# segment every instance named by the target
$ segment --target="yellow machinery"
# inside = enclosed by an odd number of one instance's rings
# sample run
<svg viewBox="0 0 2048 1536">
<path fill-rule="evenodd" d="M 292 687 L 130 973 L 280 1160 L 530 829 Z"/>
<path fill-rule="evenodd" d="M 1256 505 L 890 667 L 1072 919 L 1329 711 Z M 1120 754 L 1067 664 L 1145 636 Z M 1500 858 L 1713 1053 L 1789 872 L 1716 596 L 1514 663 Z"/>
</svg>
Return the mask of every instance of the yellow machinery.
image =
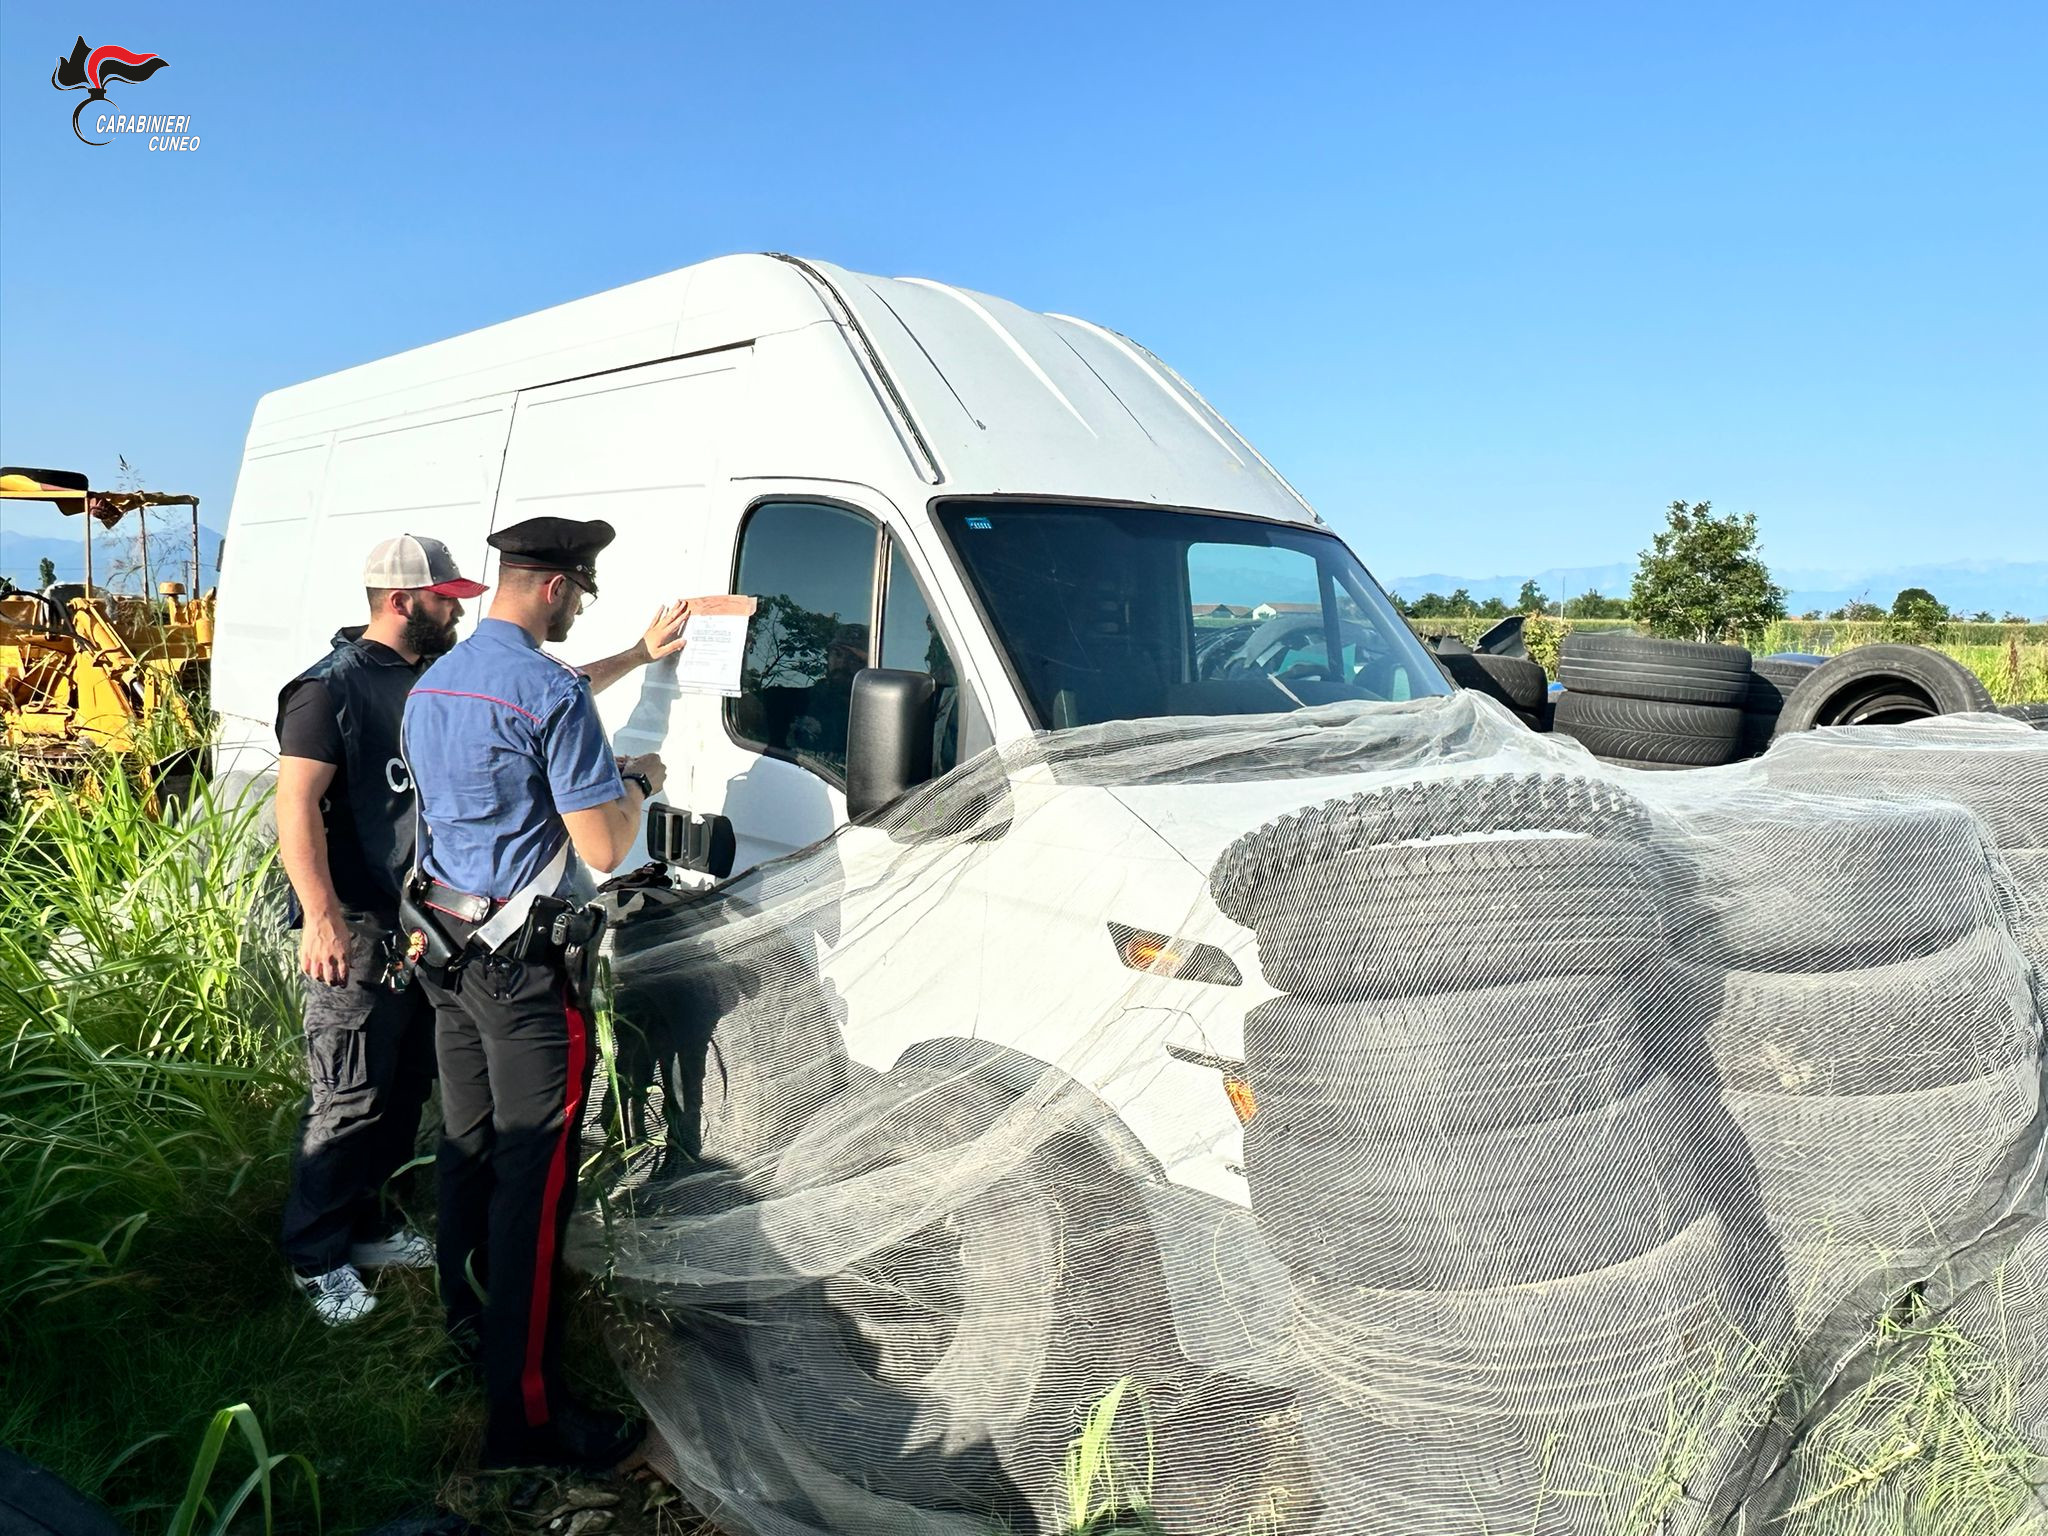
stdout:
<svg viewBox="0 0 2048 1536">
<path fill-rule="evenodd" d="M 26 766 L 61 774 L 84 765 L 96 750 L 132 758 L 149 749 L 145 726 L 165 715 L 188 743 L 199 735 L 187 701 L 205 686 L 213 634 L 213 597 L 197 595 L 199 559 L 198 501 L 195 497 L 144 491 L 93 492 L 84 476 L 66 471 L 0 468 L 0 509 L 15 501 L 46 501 L 85 519 L 85 583 L 26 593 L 0 583 L 0 745 Z M 155 597 L 94 590 L 92 523 L 111 529 L 125 516 L 167 506 L 190 507 L 192 527 L 191 586 L 174 579 L 155 583 Z M 147 537 L 142 539 L 144 592 L 150 590 Z M 141 765 L 176 771 L 169 763 Z"/>
</svg>

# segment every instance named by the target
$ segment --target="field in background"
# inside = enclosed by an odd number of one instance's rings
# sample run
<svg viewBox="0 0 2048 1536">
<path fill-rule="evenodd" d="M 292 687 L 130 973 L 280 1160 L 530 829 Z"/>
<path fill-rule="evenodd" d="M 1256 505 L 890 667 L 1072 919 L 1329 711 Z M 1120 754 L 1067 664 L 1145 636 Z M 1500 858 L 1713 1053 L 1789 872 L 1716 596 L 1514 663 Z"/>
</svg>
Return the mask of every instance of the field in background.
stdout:
<svg viewBox="0 0 2048 1536">
<path fill-rule="evenodd" d="M 1932 647 L 1957 659 L 1977 674 L 1999 704 L 2048 701 L 2048 624 L 1954 623 L 1944 626 Z M 1866 644 L 1912 642 L 1891 623 L 1818 620 L 1785 620 L 1772 624 L 1754 650 L 1759 655 L 1793 652 L 1830 656 Z M 1564 634 L 1634 629 L 1630 620 L 1562 620 L 1546 615 L 1532 615 L 1524 627 L 1530 653 L 1555 677 L 1558 646 Z M 1498 623 L 1498 619 L 1409 619 L 1410 626 L 1425 635 L 1453 634 L 1470 643 Z"/>
</svg>

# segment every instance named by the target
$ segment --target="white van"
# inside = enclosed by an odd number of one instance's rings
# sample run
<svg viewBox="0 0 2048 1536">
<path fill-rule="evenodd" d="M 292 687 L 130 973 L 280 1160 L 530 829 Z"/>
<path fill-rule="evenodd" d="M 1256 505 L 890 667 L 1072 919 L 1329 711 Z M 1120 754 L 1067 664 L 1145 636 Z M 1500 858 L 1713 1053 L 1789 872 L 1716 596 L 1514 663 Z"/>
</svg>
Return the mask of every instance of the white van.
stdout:
<svg viewBox="0 0 2048 1536">
<path fill-rule="evenodd" d="M 1272 714 L 1320 704 L 1444 695 L 1451 686 L 1350 550 L 1243 438 L 1163 362 L 1110 329 L 926 280 L 883 280 L 789 257 L 751 254 L 706 263 L 270 394 L 257 405 L 226 536 L 214 676 L 222 775 L 231 785 L 270 771 L 276 690 L 362 612 L 359 565 L 374 542 L 406 530 L 443 538 L 469 574 L 493 580 L 490 531 L 542 513 L 610 521 L 618 537 L 600 561 L 601 598 L 565 648 L 571 660 L 622 650 L 669 597 L 731 590 L 760 599 L 739 698 L 678 693 L 671 668 L 650 667 L 599 698 L 618 751 L 663 754 L 672 806 L 731 819 L 740 873 L 833 835 L 866 815 L 908 783 L 1048 730 L 1163 717 Z M 977 870 L 978 891 L 902 920 L 892 963 L 836 978 L 851 1058 L 884 1070 L 922 1041 L 963 1034 L 1036 1065 L 1071 1054 L 1046 1020 L 1095 1021 L 1134 977 L 1114 934 L 1173 933 L 1197 904 L 1221 838 L 1332 790 L 1299 780 L 1148 791 L 1047 783 L 1027 790 L 1048 809 Z M 1239 1126 L 1215 1070 L 1246 1007 L 1264 997 L 1253 956 L 1217 1021 L 1191 1025 L 1185 1049 L 1135 1075 L 1108 1065 L 1089 1082 L 1174 1186 L 1245 1207 Z M 1007 935 L 1003 967 L 983 963 L 989 934 Z M 861 857 L 858 832 L 838 840 L 849 866 Z M 870 729 L 856 730 L 858 674 Z M 886 687 L 925 674 L 929 688 Z"/>
</svg>

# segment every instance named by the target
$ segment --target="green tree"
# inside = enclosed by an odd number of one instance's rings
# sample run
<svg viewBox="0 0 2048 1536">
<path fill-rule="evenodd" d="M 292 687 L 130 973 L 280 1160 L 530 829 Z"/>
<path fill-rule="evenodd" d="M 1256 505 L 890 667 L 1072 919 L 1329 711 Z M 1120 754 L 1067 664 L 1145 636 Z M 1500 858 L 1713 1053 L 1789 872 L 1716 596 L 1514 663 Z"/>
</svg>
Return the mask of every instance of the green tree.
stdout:
<svg viewBox="0 0 2048 1536">
<path fill-rule="evenodd" d="M 1629 604 L 1625 600 L 1606 596 L 1596 588 L 1589 588 L 1586 592 L 1567 601 L 1563 606 L 1563 616 L 1567 618 L 1586 619 L 1625 618 L 1629 616 Z"/>
<path fill-rule="evenodd" d="M 1884 610 L 1866 601 L 1854 600 L 1826 615 L 1830 620 L 1854 622 L 1878 622 L 1886 618 Z"/>
<path fill-rule="evenodd" d="M 1447 610 L 1453 617 L 1471 617 L 1476 615 L 1478 608 L 1468 589 L 1461 587 L 1455 589 L 1447 601 Z"/>
<path fill-rule="evenodd" d="M 38 570 L 37 585 L 38 589 L 46 589 L 57 582 L 56 568 L 53 560 L 46 556 L 40 559 Z"/>
<path fill-rule="evenodd" d="M 1768 622 L 1785 617 L 1785 590 L 1775 584 L 1759 554 L 1755 513 L 1716 518 L 1708 501 L 1688 505 L 1680 499 L 1669 504 L 1666 529 L 1654 536 L 1652 548 L 1641 552 L 1629 604 L 1632 616 L 1656 634 L 1702 641 L 1759 637 Z"/>
<path fill-rule="evenodd" d="M 1477 611 L 1479 618 L 1500 619 L 1509 616 L 1509 607 L 1500 597 L 1490 597 L 1479 604 Z"/>
<path fill-rule="evenodd" d="M 1980 609 L 1971 616 L 1971 623 L 1991 623 L 1996 622 L 1994 615 L 1987 609 Z"/>
<path fill-rule="evenodd" d="M 1550 601 L 1538 582 L 1533 577 L 1523 582 L 1515 604 L 1515 611 L 1524 614 L 1537 614 L 1545 612 L 1550 605 Z"/>
<path fill-rule="evenodd" d="M 1940 638 L 1951 618 L 1948 608 L 1924 588 L 1914 587 L 1900 591 L 1895 598 L 1889 616 L 1894 628 L 1901 637 L 1916 643 L 1930 643 Z"/>
</svg>

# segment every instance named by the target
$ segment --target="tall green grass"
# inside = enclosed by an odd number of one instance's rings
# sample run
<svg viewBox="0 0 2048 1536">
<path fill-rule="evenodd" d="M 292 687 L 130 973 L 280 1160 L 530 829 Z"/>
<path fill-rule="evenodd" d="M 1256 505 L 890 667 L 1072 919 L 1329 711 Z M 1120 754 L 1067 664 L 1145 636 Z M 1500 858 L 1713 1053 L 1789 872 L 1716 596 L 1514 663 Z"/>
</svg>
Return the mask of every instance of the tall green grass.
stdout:
<svg viewBox="0 0 2048 1536">
<path fill-rule="evenodd" d="M 430 1385 L 445 1369 L 430 1282 L 414 1276 L 384 1287 L 386 1305 L 353 1337 L 323 1329 L 289 1285 L 274 1242 L 302 1079 L 294 956 L 278 921 L 279 882 L 255 806 L 224 803 L 203 789 L 177 817 L 157 818 L 131 772 L 103 763 L 85 780 L 17 798 L 0 830 L 0 1252 L 0 1440 L 111 1503 L 138 1530 L 192 1528 L 190 1423 L 235 1403 L 245 1436 L 259 1414 L 289 1445 L 305 1448 L 340 1495 L 328 1501 L 358 1527 L 432 1497 L 465 1438 L 468 1405 Z M 310 1476 L 289 1482 L 264 1524 L 291 1533 L 320 1526 Z M 270 1503 L 268 1471 L 253 1486 Z M 233 1495 L 200 1528 L 237 1506 Z"/>
<path fill-rule="evenodd" d="M 1133 1379 L 1126 1376 L 1092 1405 L 1079 1432 L 1069 1441 L 1063 1461 L 1063 1497 L 1067 1513 L 1067 1536 L 1166 1536 L 1150 1512 L 1153 1482 L 1150 1429 L 1146 1435 L 1147 1459 L 1144 1464 L 1131 1466 L 1120 1452 L 1113 1434 L 1126 1399 L 1139 1400 L 1140 1394 Z"/>
<path fill-rule="evenodd" d="M 2009 644 L 2000 646 L 1944 645 L 1937 648 L 1961 661 L 1980 677 L 1997 702 L 2006 704 L 2048 701 L 2048 645 L 2025 647 Z"/>
<path fill-rule="evenodd" d="M 2048 1459 L 2019 1437 L 2014 1428 L 2017 1381 L 2011 1361 L 1948 1323 L 1917 1312 L 1879 1321 L 1869 1372 L 1819 1416 L 1797 1452 L 1795 1497 L 1776 1523 L 1785 1536 L 2011 1536 L 2048 1530 L 2048 1516 L 2036 1499 L 2048 1485 Z M 2042 1516 L 2039 1524 L 2024 1523 L 2029 1511 Z"/>
<path fill-rule="evenodd" d="M 267 1482 L 276 1482 L 262 1526 L 283 1536 L 364 1529 L 436 1501 L 491 1522 L 510 1489 L 461 1475 L 481 1440 L 481 1400 L 446 1345 L 431 1274 L 387 1272 L 375 1278 L 378 1310 L 347 1329 L 325 1328 L 291 1285 L 276 1242 L 304 1078 L 295 949 L 280 923 L 283 886 L 257 805 L 229 803 L 201 788 L 187 807 L 158 818 L 132 772 L 105 763 L 84 780 L 12 797 L 0 771 L 0 1089 L 0 1441 L 104 1501 L 137 1533 L 216 1529 L 238 1507 L 237 1531 L 251 1529 Z M 593 1307 L 571 1308 L 566 1363 L 576 1390 L 595 1400 L 618 1393 Z M 211 1423 L 198 1460 L 239 1484 L 193 1503 L 194 1423 Z M 250 1446 L 258 1480 L 227 1471 L 234 1444 Z M 284 1462 L 246 1436 L 260 1419 L 264 1440 L 304 1457 Z"/>
<path fill-rule="evenodd" d="M 295 1046 L 284 1028 L 296 990 L 286 950 L 265 907 L 274 899 L 270 854 L 256 833 L 256 807 L 221 804 L 204 792 L 188 814 L 171 823 L 154 818 L 129 774 L 99 774 L 90 785 L 29 797 L 0 832 L 0 1044 L 0 1245 L 22 1258 L 0 1269 L 0 1319 L 31 1299 L 117 1280 L 144 1226 L 202 1182 L 234 1189 L 276 1144 L 277 1119 L 295 1093 Z"/>
<path fill-rule="evenodd" d="M 242 1508 L 252 1496 L 261 1495 L 263 1536 L 275 1530 L 274 1474 L 281 1466 L 299 1471 L 312 1503 L 316 1525 L 319 1520 L 318 1475 L 304 1455 L 270 1452 L 258 1419 L 246 1403 L 220 1409 L 211 1419 L 194 1462 L 184 1495 L 170 1521 L 167 1536 L 195 1536 L 203 1518 L 210 1517 L 207 1536 L 227 1536 Z M 218 1509 L 208 1495 L 231 1431 L 239 1430 L 256 1466 Z"/>
</svg>

